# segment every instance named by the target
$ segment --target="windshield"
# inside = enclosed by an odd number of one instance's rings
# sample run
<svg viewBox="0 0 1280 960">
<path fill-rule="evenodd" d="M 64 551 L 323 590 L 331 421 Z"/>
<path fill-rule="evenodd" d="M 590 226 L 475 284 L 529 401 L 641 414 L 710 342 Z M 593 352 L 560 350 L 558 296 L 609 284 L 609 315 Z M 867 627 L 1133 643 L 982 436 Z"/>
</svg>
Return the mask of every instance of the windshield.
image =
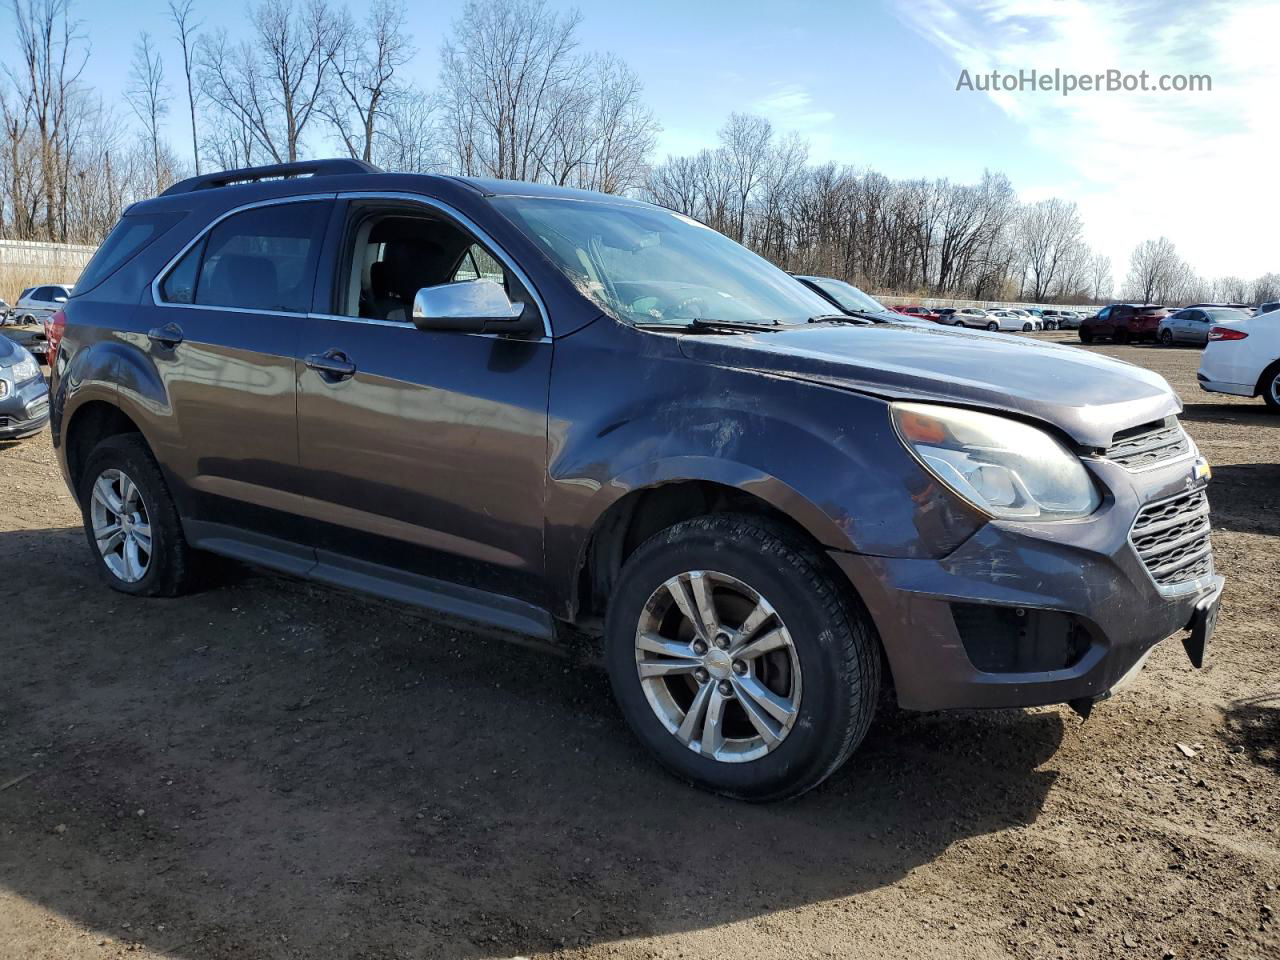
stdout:
<svg viewBox="0 0 1280 960">
<path fill-rule="evenodd" d="M 688 218 L 660 208 L 567 199 L 498 196 L 491 202 L 526 234 L 579 289 L 615 317 L 632 322 L 684 325 L 695 319 L 748 323 L 806 323 L 811 317 L 833 313 L 830 304 L 788 274 L 720 234 Z"/>
<path fill-rule="evenodd" d="M 809 277 L 808 279 L 826 293 L 845 310 L 879 313 L 889 312 L 887 308 L 855 286 L 844 281 L 832 278 L 820 277 Z"/>
</svg>

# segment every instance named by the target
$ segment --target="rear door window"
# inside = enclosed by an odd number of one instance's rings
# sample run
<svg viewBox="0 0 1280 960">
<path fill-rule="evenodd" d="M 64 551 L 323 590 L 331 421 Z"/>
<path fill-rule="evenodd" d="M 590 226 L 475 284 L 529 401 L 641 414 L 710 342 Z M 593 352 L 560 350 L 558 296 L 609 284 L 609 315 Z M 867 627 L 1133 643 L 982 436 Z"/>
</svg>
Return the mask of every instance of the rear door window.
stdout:
<svg viewBox="0 0 1280 960">
<path fill-rule="evenodd" d="M 326 201 L 304 201 L 275 204 L 249 209 L 222 220 L 176 264 L 160 284 L 164 302 L 277 312 L 306 313 L 310 307 L 317 255 L 330 207 Z"/>
</svg>

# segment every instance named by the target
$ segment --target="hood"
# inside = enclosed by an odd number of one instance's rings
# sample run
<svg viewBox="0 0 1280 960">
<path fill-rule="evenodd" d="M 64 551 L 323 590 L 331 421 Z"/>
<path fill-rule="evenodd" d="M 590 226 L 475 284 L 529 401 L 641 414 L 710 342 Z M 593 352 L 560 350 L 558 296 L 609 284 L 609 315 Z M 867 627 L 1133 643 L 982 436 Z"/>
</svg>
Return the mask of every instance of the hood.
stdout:
<svg viewBox="0 0 1280 960">
<path fill-rule="evenodd" d="M 15 363 L 21 359 L 22 352 L 17 344 L 4 335 L 0 334 L 0 366 L 7 366 L 11 363 Z"/>
<path fill-rule="evenodd" d="M 1087 447 L 1108 448 L 1115 432 L 1181 412 L 1181 403 L 1163 377 L 1136 366 L 1067 345 L 1048 344 L 999 334 L 942 327 L 889 324 L 869 326 L 813 324 L 760 333 L 681 336 L 681 351 L 690 359 L 834 385 L 890 399 L 934 400 L 1015 413 L 1050 423 Z"/>
</svg>

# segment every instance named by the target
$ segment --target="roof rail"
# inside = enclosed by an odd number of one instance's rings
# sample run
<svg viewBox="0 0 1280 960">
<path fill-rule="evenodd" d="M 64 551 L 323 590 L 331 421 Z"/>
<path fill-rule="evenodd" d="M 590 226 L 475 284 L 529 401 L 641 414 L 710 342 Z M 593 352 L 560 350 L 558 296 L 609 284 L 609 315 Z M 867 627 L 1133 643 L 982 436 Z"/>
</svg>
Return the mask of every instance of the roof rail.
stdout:
<svg viewBox="0 0 1280 960">
<path fill-rule="evenodd" d="M 196 176 L 177 182 L 159 195 L 166 196 L 263 180 L 310 176 L 314 177 L 345 174 L 382 173 L 381 169 L 367 162 L 352 158 L 330 158 L 237 169 Z"/>
</svg>

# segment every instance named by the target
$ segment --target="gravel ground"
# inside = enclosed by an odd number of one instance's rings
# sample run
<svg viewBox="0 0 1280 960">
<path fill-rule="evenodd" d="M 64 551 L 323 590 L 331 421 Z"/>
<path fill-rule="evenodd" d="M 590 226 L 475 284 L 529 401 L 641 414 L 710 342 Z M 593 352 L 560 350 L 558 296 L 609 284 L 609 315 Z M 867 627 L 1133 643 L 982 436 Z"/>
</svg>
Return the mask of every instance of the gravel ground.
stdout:
<svg viewBox="0 0 1280 960">
<path fill-rule="evenodd" d="M 1082 722 L 1066 708 L 922 715 L 883 711 L 860 753 L 824 787 L 795 803 L 754 808 L 710 797 L 669 780 L 626 733 L 598 669 L 353 596 L 255 572 L 233 572 L 217 587 L 178 601 L 130 600 L 99 585 L 46 436 L 0 445 L 0 950 L 2 958 L 178 957 L 182 958 L 651 957 L 1143 957 L 1280 957 L 1280 831 L 1280 672 L 1274 660 L 1280 626 L 1280 417 L 1195 389 L 1196 351 L 1137 347 L 1100 348 L 1165 374 L 1187 402 L 1186 424 L 1214 466 L 1215 549 L 1229 586 L 1207 669 L 1193 671 L 1176 639 L 1162 644 L 1134 684 Z"/>
</svg>

